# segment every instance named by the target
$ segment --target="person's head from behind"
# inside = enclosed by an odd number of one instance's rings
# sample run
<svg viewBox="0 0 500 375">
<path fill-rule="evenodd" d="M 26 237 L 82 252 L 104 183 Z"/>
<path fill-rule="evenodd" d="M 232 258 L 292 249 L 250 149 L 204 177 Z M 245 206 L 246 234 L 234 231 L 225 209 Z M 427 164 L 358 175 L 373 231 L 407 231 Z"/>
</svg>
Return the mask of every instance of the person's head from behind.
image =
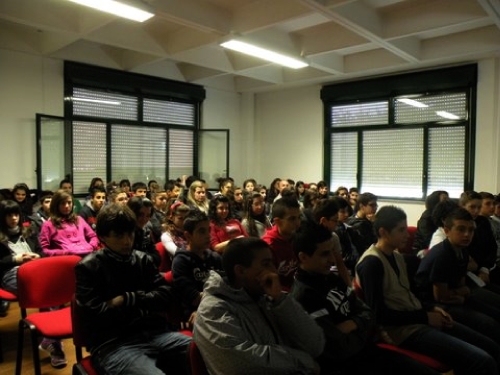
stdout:
<svg viewBox="0 0 500 375">
<path fill-rule="evenodd" d="M 197 210 L 194 210 L 186 217 L 183 224 L 184 236 L 188 244 L 188 250 L 201 251 L 209 248 L 210 242 L 210 229 L 209 220 L 208 216 L 204 213 Z"/>
<path fill-rule="evenodd" d="M 319 193 L 315 190 L 311 190 L 309 189 L 305 191 L 303 198 L 303 205 L 304 209 L 310 209 L 314 207 L 319 200 Z"/>
<path fill-rule="evenodd" d="M 432 220 L 434 224 L 438 227 L 444 227 L 445 220 L 452 211 L 459 207 L 457 203 L 451 200 L 445 200 L 438 203 L 434 208 L 431 215 Z"/>
<path fill-rule="evenodd" d="M 279 199 L 273 204 L 272 209 L 272 214 L 273 222 L 277 227 L 280 235 L 285 238 L 290 238 L 293 234 L 300 226 L 300 206 L 298 202 L 295 198 L 284 197 Z"/>
<path fill-rule="evenodd" d="M 338 196 L 335 196 L 331 198 L 336 204 L 338 208 L 338 222 L 341 223 L 346 223 L 348 219 L 350 216 L 350 208 L 349 204 L 347 200 Z"/>
<path fill-rule="evenodd" d="M 73 185 L 70 179 L 64 179 L 62 180 L 61 180 L 59 185 L 59 189 L 63 190 L 71 194 L 73 194 Z"/>
<path fill-rule="evenodd" d="M 480 195 L 482 199 L 482 203 L 480 213 L 480 215 L 487 217 L 489 217 L 493 215 L 495 210 L 495 199 L 494 195 L 488 192 L 479 192 L 479 196 Z"/>
<path fill-rule="evenodd" d="M 0 232 L 5 235 L 7 235 L 20 226 L 21 208 L 17 202 L 12 200 L 5 200 L 0 203 Z"/>
<path fill-rule="evenodd" d="M 450 197 L 447 191 L 441 190 L 436 190 L 429 194 L 426 199 L 425 204 L 426 209 L 432 211 L 437 204 L 441 201 L 446 200 Z"/>
<path fill-rule="evenodd" d="M 330 274 L 332 267 L 335 263 L 332 235 L 331 231 L 322 225 L 312 221 L 308 221 L 301 224 L 301 226 L 293 236 L 293 247 L 300 264 L 300 268 L 308 272 L 325 275 Z"/>
<path fill-rule="evenodd" d="M 27 198 L 29 197 L 29 187 L 24 183 L 19 183 L 14 186 L 12 190 L 12 194 L 13 200 L 20 204 L 26 202 L 27 202 Z"/>
<path fill-rule="evenodd" d="M 459 206 L 464 208 L 469 211 L 472 216 L 474 220 L 480 215 L 482 204 L 482 198 L 480 194 L 474 191 L 466 191 L 461 194 L 459 201 Z"/>
<path fill-rule="evenodd" d="M 339 209 L 337 204 L 335 200 L 329 199 L 323 199 L 319 200 L 312 210 L 312 214 L 314 221 L 318 224 L 327 228 L 330 232 L 334 231 L 337 227 L 338 223 L 338 213 Z"/>
<path fill-rule="evenodd" d="M 129 197 L 126 191 L 122 188 L 118 187 L 119 188 L 114 189 L 109 198 L 111 203 L 114 203 L 126 205 L 129 199 Z"/>
<path fill-rule="evenodd" d="M 277 271 L 272 261 L 272 256 L 270 248 L 263 240 L 252 237 L 234 239 L 229 242 L 222 257 L 222 265 L 230 285 L 236 288 L 243 288 L 252 296 L 260 296 L 265 292 L 262 284 L 266 275 L 270 273 L 277 274 Z"/>
<path fill-rule="evenodd" d="M 89 193 L 91 193 L 92 189 L 100 187 L 100 188 L 104 188 L 104 183 L 102 179 L 98 177 L 94 177 L 91 181 L 90 185 L 89 186 Z"/>
<path fill-rule="evenodd" d="M 377 198 L 374 194 L 368 192 L 359 195 L 357 203 L 357 215 L 361 218 L 371 218 L 376 212 L 378 207 Z"/>
<path fill-rule="evenodd" d="M 108 248 L 117 253 L 125 256 L 130 254 L 133 249 L 135 231 L 137 224 L 135 213 L 126 205 L 118 204 L 110 204 L 103 207 L 97 216 L 96 229 L 96 233 L 102 243 L 104 243 Z"/>
<path fill-rule="evenodd" d="M 131 183 L 129 179 L 122 179 L 119 183 L 119 187 L 122 188 L 125 193 L 130 193 L 131 189 Z"/>
<path fill-rule="evenodd" d="M 386 246 L 392 250 L 399 249 L 404 249 L 409 237 L 407 226 L 407 215 L 401 208 L 394 206 L 384 206 L 376 213 L 374 222 L 373 223 L 373 227 L 379 242 L 383 242 L 385 246 Z"/>
<path fill-rule="evenodd" d="M 249 178 L 251 179 L 246 179 L 243 183 L 243 188 L 246 192 L 250 193 L 254 191 L 257 187 L 257 183 L 255 179 Z"/>
<path fill-rule="evenodd" d="M 134 196 L 141 197 L 146 197 L 147 193 L 147 186 L 145 183 L 141 182 L 135 182 L 132 186 L 132 191 L 134 195 Z"/>
<path fill-rule="evenodd" d="M 67 191 L 61 189 L 61 190 L 56 191 L 52 198 L 50 205 L 50 216 L 56 218 L 66 218 L 72 215 L 73 209 L 73 198 L 71 193 Z"/>
<path fill-rule="evenodd" d="M 473 237 L 476 226 L 473 217 L 468 210 L 462 207 L 459 207 L 449 213 L 444 222 L 444 229 L 447 237 L 452 246 L 456 248 L 464 248 L 470 245 Z"/>
<path fill-rule="evenodd" d="M 167 216 L 169 222 L 173 224 L 173 229 L 177 231 L 183 231 L 183 227 L 185 219 L 189 215 L 190 211 L 189 206 L 180 201 L 178 201 L 171 204 L 168 211 Z"/>
<path fill-rule="evenodd" d="M 95 212 L 96 211 L 97 212 L 103 207 L 106 200 L 106 193 L 104 188 L 102 187 L 95 187 L 90 190 L 91 197 L 90 201 L 92 206 Z"/>
<path fill-rule="evenodd" d="M 127 205 L 134 213 L 136 217 L 137 224 L 139 228 L 143 228 L 150 220 L 152 214 L 153 206 L 152 202 L 148 199 L 144 197 L 139 197 L 135 196 L 128 200 Z"/>
<path fill-rule="evenodd" d="M 230 218 L 230 203 L 229 198 L 223 195 L 220 195 L 213 197 L 209 204 L 209 208 L 208 215 L 210 219 L 215 222 L 220 224 L 225 222 L 226 220 Z"/>
</svg>

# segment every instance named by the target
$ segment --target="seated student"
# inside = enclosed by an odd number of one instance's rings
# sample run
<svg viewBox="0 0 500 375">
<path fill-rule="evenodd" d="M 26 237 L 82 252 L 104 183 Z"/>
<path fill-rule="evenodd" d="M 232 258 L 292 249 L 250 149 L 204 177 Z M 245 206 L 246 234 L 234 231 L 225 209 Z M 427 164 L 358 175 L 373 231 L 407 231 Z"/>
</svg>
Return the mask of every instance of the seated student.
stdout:
<svg viewBox="0 0 500 375">
<path fill-rule="evenodd" d="M 494 211 L 490 218 L 491 218 L 494 223 L 495 221 L 495 226 L 496 226 L 500 227 L 500 195 L 496 195 L 494 198 Z M 498 240 L 497 241 L 497 256 L 496 261 L 497 267 L 500 267 L 500 239 Z"/>
<path fill-rule="evenodd" d="M 353 243 L 359 253 L 361 255 L 374 243 L 378 241 L 373 229 L 373 220 L 378 207 L 377 198 L 374 194 L 368 193 L 359 194 L 356 210 L 355 208 L 356 214 L 347 220 L 347 224 L 351 226 L 353 230 Z"/>
<path fill-rule="evenodd" d="M 171 204 L 164 226 L 164 231 L 161 236 L 161 241 L 164 247 L 171 257 L 173 257 L 178 249 L 186 247 L 186 240 L 184 236 L 184 228 L 183 230 L 184 221 L 190 212 L 189 206 L 188 206 L 180 201 L 178 201 Z"/>
<path fill-rule="evenodd" d="M 465 283 L 468 261 L 467 248 L 473 238 L 475 225 L 472 217 L 468 211 L 462 208 L 457 208 L 448 214 L 444 221 L 443 227 L 447 238 L 433 247 L 420 263 L 415 278 L 417 287 L 420 291 L 420 295 L 423 300 L 429 302 L 436 302 L 453 316 L 455 320 L 470 327 L 495 341 L 500 343 L 500 323 L 496 322 L 488 313 L 494 308 L 494 301 L 500 302 L 499 296 L 492 292 L 478 288 L 471 291 Z M 487 311 L 483 311 L 483 304 L 490 305 Z M 497 310 L 497 318 L 500 318 L 500 310 Z"/>
<path fill-rule="evenodd" d="M 267 230 L 262 238 L 270 247 L 274 265 L 277 269 L 281 284 L 286 290 L 290 290 L 293 283 L 294 274 L 298 266 L 296 256 L 293 250 L 292 237 L 296 230 L 300 227 L 301 221 L 301 217 L 300 206 L 298 202 L 295 198 L 281 198 L 275 202 L 272 209 L 273 227 Z"/>
<path fill-rule="evenodd" d="M 17 183 L 13 188 L 11 193 L 12 197 L 12 200 L 16 202 L 20 206 L 21 210 L 21 223 L 29 222 L 29 218 L 33 213 L 33 203 L 30 195 L 30 191 L 28 186 L 24 183 Z"/>
<path fill-rule="evenodd" d="M 175 254 L 172 265 L 173 283 L 175 289 L 181 297 L 183 303 L 186 308 L 186 314 L 187 322 L 192 326 L 195 318 L 197 309 L 202 297 L 204 284 L 208 277 L 211 270 L 222 271 L 222 262 L 219 254 L 209 249 L 210 243 L 210 227 L 208 218 L 203 212 L 195 211 L 184 220 L 184 234 L 187 243 L 186 247 L 178 250 Z"/>
<path fill-rule="evenodd" d="M 417 230 L 415 234 L 415 238 L 412 246 L 414 253 L 430 248 L 429 243 L 430 245 L 431 238 L 433 234 L 437 229 L 437 227 L 432 218 L 432 213 L 436 205 L 440 202 L 448 199 L 448 193 L 443 190 L 437 190 L 428 195 L 425 201 L 425 210 L 422 214 L 417 223 Z"/>
<path fill-rule="evenodd" d="M 33 214 L 30 218 L 32 225 L 33 229 L 37 235 L 39 234 L 42 226 L 44 222 L 48 220 L 50 216 L 50 204 L 53 196 L 53 192 L 49 191 L 42 191 L 39 196 L 39 201 L 40 207 L 35 214 Z"/>
<path fill-rule="evenodd" d="M 358 200 L 359 194 L 358 188 L 356 187 L 351 187 L 349 190 L 349 204 L 353 211 L 354 211 L 355 208 Z"/>
<path fill-rule="evenodd" d="M 196 209 L 205 213 L 208 214 L 208 209 L 209 203 L 206 195 L 206 191 L 205 186 L 202 181 L 196 180 L 191 183 L 187 195 L 186 203 L 192 210 Z"/>
<path fill-rule="evenodd" d="M 78 214 L 82 208 L 82 205 L 79 199 L 73 197 L 73 185 L 70 179 L 64 179 L 60 181 L 59 185 L 59 189 L 64 191 L 71 195 L 72 196 L 73 206 L 73 213 Z"/>
<path fill-rule="evenodd" d="M 304 211 L 305 216 L 311 221 L 324 227 L 332 233 L 332 242 L 334 251 L 335 263 L 336 268 L 340 276 L 346 285 L 352 285 L 351 276 L 343 260 L 342 253 L 342 249 L 338 235 L 335 233 L 338 223 L 338 214 L 339 208 L 337 205 L 335 200 L 331 199 L 322 199 L 315 205 L 313 209 Z"/>
<path fill-rule="evenodd" d="M 152 198 L 155 193 L 159 191 L 160 191 L 160 186 L 156 180 L 149 180 L 147 186 L 147 192 L 146 196 L 148 199 L 153 200 Z"/>
<path fill-rule="evenodd" d="M 210 219 L 210 248 L 218 253 L 222 254 L 230 240 L 242 236 L 247 238 L 248 235 L 239 221 L 231 217 L 230 213 L 229 200 L 226 196 L 218 195 L 211 200 L 209 206 L 209 212 L 208 216 Z"/>
<path fill-rule="evenodd" d="M 500 222 L 493 219 L 495 211 L 495 196 L 488 192 L 480 192 L 482 199 L 482 204 L 481 208 L 480 215 L 487 218 L 490 223 L 492 230 L 497 246 L 497 258 L 495 262 L 494 271 L 490 273 L 490 281 L 496 285 L 500 285 L 500 272 L 497 272 L 497 264 L 498 254 L 500 250 Z"/>
<path fill-rule="evenodd" d="M 132 186 L 131 191 L 132 189 L 132 196 L 135 196 L 145 198 L 147 197 L 147 186 L 145 183 L 141 182 L 135 182 Z"/>
<path fill-rule="evenodd" d="M 119 188 L 116 188 L 108 195 L 109 203 L 115 203 L 119 204 L 126 205 L 129 199 L 129 195 L 127 194 L 123 188 L 117 187 Z"/>
<path fill-rule="evenodd" d="M 165 191 L 167 194 L 167 200 L 170 201 L 173 199 L 176 200 L 181 196 L 183 189 L 183 185 L 175 180 L 168 180 L 165 184 Z"/>
<path fill-rule="evenodd" d="M 317 202 L 319 200 L 319 196 L 318 192 L 314 190 L 309 189 L 305 191 L 302 203 L 302 207 L 305 209 L 309 209 L 313 207 Z"/>
<path fill-rule="evenodd" d="M 500 353 L 495 352 L 495 348 L 488 347 L 489 340 L 484 343 L 481 336 L 471 329 L 454 321 L 449 314 L 439 307 L 431 307 L 430 311 L 424 310 L 421 303 L 411 291 L 403 256 L 395 250 L 405 247 L 408 237 L 406 215 L 404 211 L 394 206 L 385 206 L 376 213 L 374 226 L 378 239 L 361 257 L 356 268 L 356 280 L 363 292 L 366 303 L 372 308 L 378 325 L 381 339 L 389 343 L 430 356 L 452 367 L 456 374 L 498 374 L 497 364 L 500 357 Z"/>
<path fill-rule="evenodd" d="M 457 203 L 451 200 L 445 200 L 438 203 L 434 208 L 432 213 L 431 218 L 434 224 L 437 228 L 433 234 L 430 241 L 428 250 L 419 250 L 423 253 L 420 253 L 419 257 L 423 257 L 427 252 L 429 250 L 446 239 L 446 233 L 444 227 L 444 223 L 447 216 L 458 207 Z"/>
<path fill-rule="evenodd" d="M 251 193 L 255 191 L 258 191 L 257 188 L 258 185 L 255 179 L 251 178 L 249 178 L 244 181 L 242 186 L 246 193 Z"/>
<path fill-rule="evenodd" d="M 73 199 L 71 194 L 63 190 L 58 190 L 53 196 L 50 205 L 50 219 L 43 224 L 39 237 L 40 242 L 44 255 L 48 256 L 67 255 L 75 255 L 84 256 L 99 248 L 99 241 L 95 233 L 85 221 L 83 218 L 76 215 L 73 210 Z"/>
<path fill-rule="evenodd" d="M 461 194 L 459 201 L 459 205 L 469 211 L 473 218 L 476 226 L 473 238 L 468 248 L 469 254 L 471 261 L 468 269 L 482 280 L 486 284 L 485 287 L 497 293 L 500 293 L 500 286 L 491 283 L 490 274 L 494 274 L 493 278 L 497 279 L 497 275 L 500 271 L 496 266 L 496 261 L 497 247 L 495 238 L 488 219 L 480 214 L 482 203 L 482 198 L 476 191 L 466 191 Z M 472 279 L 467 279 L 469 286 L 476 287 L 471 282 Z"/>
<path fill-rule="evenodd" d="M 244 205 L 244 193 L 242 187 L 235 186 L 232 192 L 231 192 L 226 196 L 229 198 L 230 204 L 231 216 L 237 220 L 241 222 L 243 217 Z"/>
<path fill-rule="evenodd" d="M 273 264 L 271 252 L 266 243 L 256 237 L 233 239 L 228 246 L 222 258 L 222 263 L 226 278 L 212 271 L 206 284 L 195 322 L 194 337 L 210 374 L 319 374 L 319 368 L 314 359 L 323 352 L 324 340 L 322 330 L 294 299 L 283 292 L 276 269 Z"/>
<path fill-rule="evenodd" d="M 90 199 L 82 208 L 78 214 L 80 216 L 84 219 L 91 228 L 95 231 L 96 222 L 96 218 L 99 211 L 104 205 L 106 200 L 106 193 L 103 187 L 95 187 L 90 192 Z"/>
<path fill-rule="evenodd" d="M 328 186 L 325 181 L 322 180 L 317 183 L 317 189 L 319 197 L 317 198 L 321 199 L 319 200 L 326 199 L 329 197 L 329 190 Z"/>
<path fill-rule="evenodd" d="M 322 374 L 375 374 L 379 375 L 398 374 L 439 374 L 426 366 L 394 351 L 381 349 L 374 344 L 372 334 L 375 327 L 374 317 L 368 306 L 358 299 L 352 289 L 339 277 L 330 270 L 335 264 L 335 252 L 333 244 L 331 231 L 315 222 L 309 221 L 302 224 L 294 237 L 294 248 L 299 260 L 299 264 L 291 294 L 316 321 L 325 333 L 326 343 L 324 351 L 318 359 Z"/>
<path fill-rule="evenodd" d="M 141 250 L 151 256 L 156 266 L 159 267 L 161 260 L 161 256 L 155 247 L 155 243 L 152 234 L 152 228 L 150 220 L 153 209 L 153 204 L 148 198 L 135 196 L 128 200 L 127 205 L 135 214 L 137 226 L 135 231 L 135 235 L 133 247 L 137 250 Z"/>
<path fill-rule="evenodd" d="M 105 192 L 105 188 L 104 183 L 102 179 L 98 177 L 94 177 L 91 181 L 88 189 L 89 195 L 86 200 L 90 200 L 91 198 L 93 189 L 98 188 L 102 188 Z"/>
<path fill-rule="evenodd" d="M 88 348 L 92 354 L 91 360 L 99 373 L 115 374 L 124 373 L 133 375 L 154 374 L 188 374 L 186 354 L 191 339 L 187 336 L 169 330 L 165 318 L 165 314 L 175 297 L 150 257 L 143 252 L 133 249 L 134 233 L 137 226 L 135 215 L 129 207 L 123 205 L 111 204 L 104 207 L 98 215 L 96 231 L 105 248 L 96 252 L 85 258 L 76 266 L 76 301 L 82 313 L 82 323 L 87 333 L 89 344 Z"/>
<path fill-rule="evenodd" d="M 167 215 L 167 211 L 168 197 L 166 191 L 162 190 L 157 191 L 152 193 L 151 199 L 153 203 L 153 210 L 150 221 L 151 221 L 153 237 L 155 243 L 159 241 L 161 237 L 162 231 L 162 226 L 165 221 Z"/>
<path fill-rule="evenodd" d="M 294 190 L 295 190 L 295 194 L 300 203 L 303 203 L 305 191 L 306 191 L 305 183 L 304 182 L 299 180 L 295 185 Z"/>
<path fill-rule="evenodd" d="M 131 183 L 129 179 L 123 179 L 119 182 L 118 187 L 120 188 L 130 197 L 132 196 L 131 187 Z"/>
<path fill-rule="evenodd" d="M 248 194 L 244 204 L 244 215 L 241 224 L 249 236 L 254 237 L 261 238 L 264 234 L 266 230 L 271 228 L 271 224 L 265 213 L 265 200 L 260 193 L 255 191 Z"/>
<path fill-rule="evenodd" d="M 359 259 L 359 255 L 352 239 L 355 235 L 352 228 L 347 223 L 349 216 L 350 206 L 348 202 L 343 198 L 336 196 L 331 198 L 336 204 L 338 208 L 338 222 L 335 231 L 338 236 L 341 246 L 342 252 L 342 256 L 344 263 L 349 270 L 352 276 L 355 274 L 355 268 L 356 264 Z"/>
<path fill-rule="evenodd" d="M 335 192 L 334 195 L 342 198 L 349 202 L 349 193 L 347 187 L 341 186 L 339 186 Z"/>
</svg>

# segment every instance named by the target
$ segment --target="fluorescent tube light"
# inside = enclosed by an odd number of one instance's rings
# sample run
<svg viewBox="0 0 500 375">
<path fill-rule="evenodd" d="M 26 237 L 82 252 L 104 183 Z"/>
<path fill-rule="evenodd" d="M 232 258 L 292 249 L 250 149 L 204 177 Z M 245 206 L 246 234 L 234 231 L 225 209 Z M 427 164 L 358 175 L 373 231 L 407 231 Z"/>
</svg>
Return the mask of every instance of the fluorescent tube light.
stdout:
<svg viewBox="0 0 500 375">
<path fill-rule="evenodd" d="M 154 16 L 154 14 L 146 10 L 144 5 L 138 2 L 136 7 L 131 1 L 121 2 L 114 0 L 69 0 L 69 1 L 115 15 L 135 21 L 143 22 Z"/>
<path fill-rule="evenodd" d="M 87 102 L 103 104 L 114 105 L 121 105 L 122 103 L 118 101 L 104 100 L 96 99 L 80 98 L 70 97 L 69 100 L 76 101 Z"/>
<path fill-rule="evenodd" d="M 456 120 L 460 119 L 460 117 L 451 113 L 444 111 L 436 111 L 436 114 L 439 116 L 447 119 Z"/>
<path fill-rule="evenodd" d="M 295 69 L 303 68 L 309 65 L 303 61 L 280 54 L 270 50 L 265 49 L 243 42 L 236 40 L 230 40 L 220 44 L 222 47 L 246 54 L 252 56 L 256 57 L 275 63 L 288 67 Z"/>
<path fill-rule="evenodd" d="M 429 106 L 423 103 L 412 99 L 404 98 L 398 98 L 397 101 L 401 102 L 414 107 L 421 108 L 425 108 L 429 107 Z"/>
</svg>

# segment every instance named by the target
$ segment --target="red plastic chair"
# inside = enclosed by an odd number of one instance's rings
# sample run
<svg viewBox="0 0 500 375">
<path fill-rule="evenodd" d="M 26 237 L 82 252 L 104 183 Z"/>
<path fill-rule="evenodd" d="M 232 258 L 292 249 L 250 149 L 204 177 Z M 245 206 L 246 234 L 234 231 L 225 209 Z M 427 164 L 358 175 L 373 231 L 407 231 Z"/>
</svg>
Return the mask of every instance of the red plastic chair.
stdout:
<svg viewBox="0 0 500 375">
<path fill-rule="evenodd" d="M 79 313 L 79 307 L 74 297 L 72 298 L 71 305 L 71 317 L 73 329 L 73 342 L 75 347 L 77 364 L 76 362 L 73 366 L 72 373 L 74 375 L 98 375 L 97 371 L 92 364 L 90 355 L 83 357 L 83 348 L 86 348 L 87 344 L 87 341 L 85 333 L 86 331 L 81 321 Z"/>
<path fill-rule="evenodd" d="M 17 296 L 1 288 L 0 289 L 0 300 L 4 300 L 6 301 L 13 302 L 17 301 Z M 3 349 L 1 339 L 0 341 L 0 363 L 4 362 L 3 353 Z"/>
<path fill-rule="evenodd" d="M 159 268 L 160 272 L 167 272 L 171 270 L 172 262 L 172 260 L 169 253 L 167 252 L 165 248 L 161 242 L 157 242 L 155 246 L 156 249 L 160 255 L 161 259 L 161 262 Z"/>
<path fill-rule="evenodd" d="M 40 361 L 38 347 L 38 336 L 56 339 L 68 338 L 72 336 L 72 329 L 70 309 L 69 304 L 75 291 L 75 276 L 74 267 L 82 258 L 73 255 L 42 258 L 19 266 L 18 275 L 18 300 L 22 318 L 19 323 L 18 334 L 18 344 L 16 364 L 16 375 L 21 375 L 24 343 L 24 329 L 30 330 L 35 375 L 41 375 Z M 28 313 L 26 309 L 49 309 L 58 305 L 60 309 Z"/>
<path fill-rule="evenodd" d="M 406 254 L 413 254 L 413 245 L 415 238 L 416 233 L 417 231 L 417 227 L 415 226 L 408 226 L 407 229 L 409 236 L 406 245 L 405 249 L 400 249 L 400 252 Z"/>
<path fill-rule="evenodd" d="M 209 375 L 207 368 L 199 350 L 194 340 L 193 340 L 190 345 L 188 353 L 189 362 L 191 370 L 191 375 Z"/>
</svg>

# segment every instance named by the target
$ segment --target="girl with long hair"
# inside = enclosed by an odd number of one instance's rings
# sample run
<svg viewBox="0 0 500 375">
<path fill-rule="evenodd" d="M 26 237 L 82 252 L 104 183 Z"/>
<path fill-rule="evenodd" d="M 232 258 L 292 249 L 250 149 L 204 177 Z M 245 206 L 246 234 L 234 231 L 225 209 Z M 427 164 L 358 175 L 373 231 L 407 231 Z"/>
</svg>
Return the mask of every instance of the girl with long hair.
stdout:
<svg viewBox="0 0 500 375">
<path fill-rule="evenodd" d="M 206 195 L 206 191 L 204 183 L 198 180 L 193 182 L 192 182 L 189 188 L 188 194 L 187 201 L 188 206 L 192 209 L 196 209 L 205 213 L 208 214 L 209 203 Z"/>
<path fill-rule="evenodd" d="M 247 197 L 244 204 L 244 217 L 241 224 L 246 231 L 250 237 L 256 237 L 261 238 L 264 234 L 267 229 L 271 228 L 271 224 L 268 218 L 265 213 L 265 203 L 264 199 L 260 193 L 255 191 L 250 194 Z"/>
<path fill-rule="evenodd" d="M 249 237 L 239 221 L 231 217 L 230 210 L 230 203 L 228 197 L 222 196 L 215 196 L 210 202 L 209 210 L 210 226 L 210 238 L 211 236 L 210 245 L 211 249 L 221 254 L 223 253 L 229 242 L 231 240 L 238 237 Z"/>
<path fill-rule="evenodd" d="M 164 231 L 161 236 L 161 241 L 164 247 L 173 258 L 177 249 L 186 247 L 186 240 L 184 236 L 183 224 L 185 219 L 189 214 L 190 210 L 189 206 L 180 201 L 174 202 L 170 205 L 164 225 Z"/>
<path fill-rule="evenodd" d="M 43 223 L 39 238 L 43 253 L 48 256 L 67 255 L 78 255 L 82 257 L 99 248 L 99 241 L 95 233 L 82 217 L 76 215 L 73 211 L 73 198 L 71 194 L 62 190 L 58 190 L 52 198 L 50 205 L 50 219 Z"/>
</svg>

